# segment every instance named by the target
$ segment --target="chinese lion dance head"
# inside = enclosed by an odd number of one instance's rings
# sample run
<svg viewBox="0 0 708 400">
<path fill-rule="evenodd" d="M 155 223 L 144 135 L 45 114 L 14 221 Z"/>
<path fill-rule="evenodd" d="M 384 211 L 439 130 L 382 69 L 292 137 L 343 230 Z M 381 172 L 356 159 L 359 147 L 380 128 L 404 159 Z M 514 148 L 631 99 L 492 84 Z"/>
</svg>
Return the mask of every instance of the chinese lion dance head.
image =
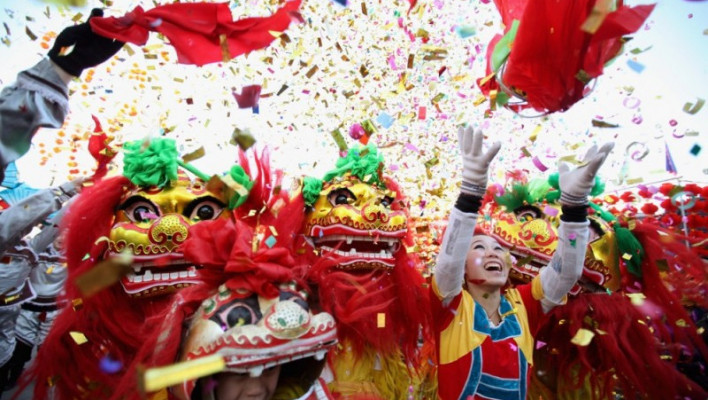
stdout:
<svg viewBox="0 0 708 400">
<path fill-rule="evenodd" d="M 706 392 L 676 369 L 676 363 L 685 362 L 686 354 L 705 357 L 708 353 L 683 305 L 688 304 L 706 306 L 705 296 L 708 292 L 706 267 L 694 251 L 685 245 L 681 238 L 651 222 L 636 220 L 620 220 L 591 201 L 588 210 L 590 237 L 585 257 L 583 274 L 567 303 L 550 311 L 535 338 L 543 344 L 534 353 L 536 375 L 531 383 L 534 396 L 552 399 L 569 398 L 605 398 L 617 390 L 632 396 L 657 396 L 663 398 L 702 396 Z M 556 174 L 547 179 L 516 183 L 503 194 L 498 185 L 495 190 L 500 196 L 488 196 L 484 207 L 485 217 L 478 228 L 506 247 L 515 259 L 510 277 L 511 284 L 526 283 L 548 265 L 556 249 L 562 209 L 558 202 L 559 196 Z M 597 179 L 592 195 L 599 195 L 604 187 Z M 638 374 L 634 372 L 637 365 L 645 365 L 650 373 Z M 593 339 L 580 345 L 583 334 Z"/>
<path fill-rule="evenodd" d="M 555 190 L 544 180 L 533 180 L 525 184 L 515 183 L 508 192 L 487 203 L 485 213 L 486 217 L 478 226 L 485 234 L 492 237 L 509 250 L 511 254 L 516 260 L 509 273 L 513 284 L 529 283 L 539 272 L 541 268 L 549 263 L 556 249 L 558 241 L 558 231 L 562 210 L 557 200 L 559 192 Z M 590 232 L 584 265 L 583 275 L 573 292 L 577 294 L 581 289 L 592 292 L 619 289 L 621 281 L 619 262 L 620 253 L 615 228 L 596 211 L 587 216 L 590 223 Z"/>
<path fill-rule="evenodd" d="M 420 260 L 406 249 L 414 247 L 413 231 L 410 227 L 407 200 L 394 180 L 383 175 L 383 157 L 375 146 L 370 145 L 350 149 L 322 179 L 304 178 L 303 195 L 306 205 L 303 233 L 306 241 L 305 252 L 326 259 L 309 268 L 306 278 L 315 288 L 321 308 L 332 315 L 337 322 L 341 349 L 332 353 L 335 395 L 347 396 L 360 385 L 369 385 L 376 380 L 368 371 L 368 363 L 379 363 L 382 374 L 387 374 L 388 385 L 375 381 L 378 392 L 374 397 L 397 398 L 407 391 L 409 377 L 406 365 L 418 367 L 420 362 L 418 345 L 419 331 L 428 336 L 429 313 Z M 356 364 L 357 373 L 346 374 Z M 404 388 L 394 388 L 391 381 Z"/>
<path fill-rule="evenodd" d="M 277 296 L 270 298 L 246 289 L 232 290 L 225 285 L 220 286 L 215 294 L 205 300 L 194 316 L 182 347 L 181 361 L 187 361 L 215 355 L 223 357 L 226 367 L 222 373 L 242 374 L 257 378 L 271 373 L 274 369 L 278 371 L 277 383 L 273 391 L 284 396 L 286 392 L 297 393 L 298 397 L 307 392 L 323 370 L 326 352 L 336 343 L 336 329 L 333 317 L 325 312 L 314 314 L 308 305 L 306 292 L 296 290 L 295 284 L 279 286 Z M 186 380 L 173 390 L 180 399 L 189 400 L 195 388 L 208 397 L 216 388 L 206 380 Z M 221 375 L 210 378 L 219 380 Z"/>
<path fill-rule="evenodd" d="M 371 146 L 358 150 L 351 150 L 347 156 L 339 159 L 336 169 L 327 173 L 321 181 L 310 178 L 306 181 L 305 195 L 309 207 L 305 223 L 304 233 L 312 245 L 320 251 L 325 252 L 337 260 L 337 268 L 351 270 L 393 269 L 396 264 L 395 255 L 404 247 L 408 237 L 408 219 L 402 194 L 397 190 L 390 180 L 382 176 L 383 160 L 375 147 Z"/>
<path fill-rule="evenodd" d="M 248 162 L 241 156 L 241 166 L 236 166 L 224 177 L 190 178 L 177 168 L 180 163 L 191 171 L 199 171 L 179 161 L 174 140 L 160 138 L 155 140 L 124 143 L 124 176 L 105 178 L 84 189 L 65 219 L 68 277 L 65 296 L 75 306 L 64 310 L 58 317 L 38 357 L 43 360 L 32 372 L 38 382 L 54 382 L 59 398 L 105 398 L 142 343 L 141 330 L 149 318 L 164 309 L 175 292 L 201 281 L 199 265 L 186 261 L 181 249 L 192 228 L 206 221 L 232 219 L 234 214 L 228 210 L 246 202 L 259 203 L 257 199 L 248 199 L 248 188 L 254 187 L 247 175 Z M 107 374 L 97 368 L 102 359 L 114 361 L 122 368 Z M 35 385 L 35 398 L 45 398 L 46 385 Z M 70 332 L 79 332 L 88 341 L 79 347 Z M 94 289 L 94 281 L 110 283 Z M 64 368 L 69 361 L 77 365 L 76 369 Z"/>
<path fill-rule="evenodd" d="M 190 229 L 190 235 L 181 248 L 187 260 L 201 266 L 201 283 L 179 291 L 169 305 L 153 318 L 154 324 L 144 335 L 144 341 L 130 367 L 116 387 L 112 399 L 141 399 L 138 389 L 139 370 L 206 358 L 223 360 L 224 368 L 218 371 L 191 375 L 182 382 L 168 389 L 179 399 L 219 397 L 217 392 L 223 379 L 251 380 L 264 381 L 257 393 L 264 394 L 265 381 L 273 383 L 273 373 L 278 383 L 271 388 L 276 399 L 298 399 L 312 388 L 324 367 L 326 353 L 338 340 L 333 317 L 310 306 L 310 295 L 300 277 L 310 261 L 305 254 L 295 250 L 295 243 L 304 220 L 302 196 L 289 199 L 287 192 L 280 190 L 279 183 L 260 180 L 250 191 L 258 190 L 259 182 L 270 189 L 260 188 L 268 192 L 253 221 L 217 219 L 198 224 Z M 143 387 L 158 391 L 144 374 Z"/>
</svg>

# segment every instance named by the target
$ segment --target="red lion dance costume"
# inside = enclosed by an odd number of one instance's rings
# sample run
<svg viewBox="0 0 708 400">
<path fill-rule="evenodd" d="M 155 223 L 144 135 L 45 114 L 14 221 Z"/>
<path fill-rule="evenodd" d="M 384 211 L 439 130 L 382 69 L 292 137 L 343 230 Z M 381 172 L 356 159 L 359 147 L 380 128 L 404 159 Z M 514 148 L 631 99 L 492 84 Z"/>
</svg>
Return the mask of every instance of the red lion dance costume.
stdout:
<svg viewBox="0 0 708 400">
<path fill-rule="evenodd" d="M 225 178 L 213 177 L 208 183 L 201 179 L 190 179 L 177 171 L 178 161 L 174 141 L 170 139 L 156 139 L 151 142 L 133 142 L 125 144 L 124 176 L 105 179 L 84 190 L 65 219 L 68 277 L 65 296 L 70 304 L 57 318 L 33 365 L 24 378 L 24 384 L 36 381 L 34 398 L 47 398 L 51 389 L 58 399 L 95 398 L 108 398 L 114 391 L 122 375 L 144 341 L 141 333 L 150 317 L 165 309 L 176 291 L 201 282 L 198 266 L 185 260 L 180 247 L 188 237 L 190 227 L 214 219 L 231 220 L 231 213 L 224 212 L 224 208 L 241 206 L 244 213 L 261 207 L 258 191 L 248 196 L 248 164 L 242 159 L 245 167 L 235 166 Z M 125 266 L 125 252 L 130 256 L 130 266 Z M 109 286 L 101 291 L 101 281 L 107 280 Z"/>
<path fill-rule="evenodd" d="M 421 333 L 429 339 L 430 319 L 427 294 L 417 258 L 406 250 L 413 245 L 406 200 L 399 188 L 391 179 L 382 175 L 383 158 L 373 145 L 361 148 L 351 149 L 322 180 L 309 177 L 305 178 L 303 192 L 307 209 L 304 232 L 308 244 L 304 251 L 332 258 L 336 262 L 315 264 L 308 272 L 307 279 L 315 286 L 322 309 L 335 317 L 338 327 L 340 346 L 329 356 L 329 366 L 334 379 L 329 386 L 337 399 L 386 399 L 433 398 L 435 389 L 425 371 L 429 366 L 427 358 L 419 352 L 418 343 Z"/>
<path fill-rule="evenodd" d="M 146 386 L 147 374 L 140 384 L 135 378 L 142 379 L 139 369 L 170 365 L 178 361 L 187 361 L 216 355 L 224 357 L 226 373 L 248 374 L 252 377 L 259 377 L 273 367 L 280 366 L 278 382 L 273 399 L 325 400 L 331 398 L 323 382 L 318 379 L 325 362 L 325 354 L 336 342 L 335 320 L 328 314 L 310 309 L 307 293 L 296 279 L 306 267 L 306 254 L 297 255 L 293 247 L 304 220 L 302 196 L 289 201 L 287 192 L 281 189 L 281 171 L 271 174 L 266 155 L 255 159 L 257 169 L 248 200 L 256 208 L 246 205 L 244 209 L 255 210 L 229 219 L 219 219 L 192 226 L 188 238 L 181 248 L 186 260 L 203 267 L 201 273 L 202 283 L 179 292 L 168 307 L 152 318 L 153 326 L 146 334 L 143 345 L 113 395 L 114 399 L 133 399 L 144 398 L 139 388 Z M 196 390 L 205 399 L 213 399 L 216 376 L 207 376 L 196 375 L 166 390 L 149 394 L 157 398 L 191 399 Z M 242 156 L 242 165 L 248 165 Z"/>
<path fill-rule="evenodd" d="M 626 398 L 706 398 L 706 391 L 676 369 L 690 357 L 705 358 L 708 353 L 689 315 L 682 306 L 685 300 L 699 301 L 702 308 L 708 306 L 705 295 L 708 272 L 703 261 L 674 234 L 654 224 L 636 220 L 620 222 L 608 212 L 592 203 L 589 218 L 591 230 L 583 273 L 567 304 L 557 307 L 548 314 L 536 336 L 535 373 L 529 387 L 530 397 L 549 399 L 573 399 L 578 398 L 609 399 L 619 393 Z M 484 213 L 490 217 L 481 221 L 478 228 L 507 248 L 516 259 L 509 276 L 513 284 L 528 283 L 552 257 L 558 243 L 557 230 L 561 211 L 558 203 L 557 174 L 546 180 L 539 179 L 515 184 L 502 195 L 493 199 L 488 195 Z M 604 185 L 597 179 L 592 195 L 601 193 Z M 679 288 L 668 283 L 677 280 L 684 282 Z M 702 298 L 694 295 L 698 292 L 703 293 Z"/>
</svg>

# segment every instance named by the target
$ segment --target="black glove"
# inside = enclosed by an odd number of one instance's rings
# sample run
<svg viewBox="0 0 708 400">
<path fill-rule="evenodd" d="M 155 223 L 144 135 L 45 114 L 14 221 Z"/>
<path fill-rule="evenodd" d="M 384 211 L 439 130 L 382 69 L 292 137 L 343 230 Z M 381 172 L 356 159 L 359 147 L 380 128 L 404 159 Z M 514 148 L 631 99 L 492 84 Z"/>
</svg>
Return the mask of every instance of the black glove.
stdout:
<svg viewBox="0 0 708 400">
<path fill-rule="evenodd" d="M 66 28 L 60 33 L 56 39 L 52 48 L 48 54 L 49 58 L 56 64 L 65 71 L 70 74 L 78 77 L 85 68 L 89 68 L 100 64 L 108 59 L 118 52 L 125 43 L 95 34 L 91 29 L 89 21 L 91 17 L 103 17 L 103 9 L 94 8 L 86 22 Z M 61 49 L 74 45 L 72 50 L 67 55 L 60 55 Z"/>
</svg>

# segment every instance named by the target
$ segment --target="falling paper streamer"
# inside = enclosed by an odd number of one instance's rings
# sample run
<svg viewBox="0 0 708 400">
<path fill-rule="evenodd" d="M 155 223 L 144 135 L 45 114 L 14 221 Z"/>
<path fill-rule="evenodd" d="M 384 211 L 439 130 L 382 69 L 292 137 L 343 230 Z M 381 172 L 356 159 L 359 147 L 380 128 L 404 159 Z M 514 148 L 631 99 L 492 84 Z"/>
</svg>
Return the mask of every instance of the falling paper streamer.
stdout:
<svg viewBox="0 0 708 400">
<path fill-rule="evenodd" d="M 164 367 L 146 369 L 141 380 L 143 390 L 147 392 L 152 392 L 186 381 L 193 380 L 218 373 L 224 370 L 226 366 L 224 359 L 221 355 L 217 354 L 199 358 L 192 360 L 177 363 Z"/>
<path fill-rule="evenodd" d="M 132 270 L 132 255 L 128 253 L 123 253 L 118 256 L 109 258 L 99 263 L 91 269 L 76 278 L 75 283 L 84 298 L 88 298 L 118 282 L 124 276 Z"/>
</svg>

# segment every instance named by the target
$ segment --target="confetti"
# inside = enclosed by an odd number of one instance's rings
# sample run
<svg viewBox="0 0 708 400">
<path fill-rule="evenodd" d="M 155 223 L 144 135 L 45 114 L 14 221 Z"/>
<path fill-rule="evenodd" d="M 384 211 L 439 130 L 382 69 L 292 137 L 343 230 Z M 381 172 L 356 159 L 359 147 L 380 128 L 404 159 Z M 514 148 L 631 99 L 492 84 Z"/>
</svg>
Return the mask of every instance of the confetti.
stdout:
<svg viewBox="0 0 708 400">
<path fill-rule="evenodd" d="M 110 356 L 106 355 L 100 359 L 99 363 L 99 367 L 101 371 L 107 374 L 113 374 L 118 372 L 122 369 L 123 365 L 119 360 L 113 360 Z"/>
<path fill-rule="evenodd" d="M 588 346 L 592 340 L 595 334 L 592 331 L 582 328 L 581 327 L 571 339 L 571 343 L 575 344 L 575 345 L 583 347 Z"/>
<path fill-rule="evenodd" d="M 186 381 L 193 380 L 218 373 L 224 370 L 226 366 L 224 359 L 221 355 L 216 354 L 210 356 L 198 358 L 193 360 L 176 363 L 165 367 L 151 368 L 144 371 L 141 381 L 141 388 L 146 392 L 152 392 Z"/>
<path fill-rule="evenodd" d="M 383 128 L 387 129 L 390 128 L 393 123 L 395 119 L 386 113 L 382 113 L 377 117 L 377 121 Z"/>
<path fill-rule="evenodd" d="M 234 128 L 230 142 L 230 144 L 234 145 L 238 145 L 244 151 L 248 149 L 255 144 L 256 140 L 248 130 L 243 130 L 238 128 Z"/>
<path fill-rule="evenodd" d="M 537 156 L 534 156 L 532 160 L 533 164 L 542 172 L 544 172 L 549 169 L 541 162 Z"/>
<path fill-rule="evenodd" d="M 186 154 L 182 157 L 182 161 L 185 163 L 189 163 L 190 162 L 201 158 L 205 155 L 205 151 L 203 146 L 200 146 L 199 148 L 187 154 Z"/>
<path fill-rule="evenodd" d="M 646 296 L 642 293 L 630 293 L 626 295 L 630 300 L 633 305 L 635 306 L 639 306 L 643 305 L 646 298 Z"/>
<path fill-rule="evenodd" d="M 627 65 L 634 71 L 638 73 L 641 73 L 645 68 L 645 66 L 637 62 L 630 59 L 631 60 L 627 60 Z"/>
<path fill-rule="evenodd" d="M 88 298 L 102 290 L 118 282 L 121 278 L 129 273 L 132 269 L 132 254 L 128 253 L 121 253 L 119 256 L 111 257 L 96 264 L 93 268 L 79 276 L 75 280 L 75 284 L 84 298 Z"/>
<path fill-rule="evenodd" d="M 615 128 L 619 127 L 619 125 L 610 123 L 596 119 L 592 119 L 592 126 L 596 127 L 605 128 Z"/>
<path fill-rule="evenodd" d="M 384 313 L 377 313 L 377 328 L 384 328 L 386 324 L 386 314 Z"/>
<path fill-rule="evenodd" d="M 77 345 L 81 345 L 88 342 L 88 340 L 84 334 L 80 332 L 76 331 L 70 331 L 69 333 L 71 338 L 72 338 Z"/>
<path fill-rule="evenodd" d="M 248 108 L 252 108 L 258 105 L 262 89 L 260 85 L 250 85 L 242 88 L 241 93 L 233 92 L 233 95 L 236 100 L 238 105 L 240 109 Z M 279 91 L 278 95 L 281 93 Z"/>
<path fill-rule="evenodd" d="M 683 111 L 689 114 L 694 115 L 701 110 L 705 103 L 705 99 L 699 98 L 695 103 L 695 104 L 690 102 L 686 102 L 683 108 Z"/>
</svg>

